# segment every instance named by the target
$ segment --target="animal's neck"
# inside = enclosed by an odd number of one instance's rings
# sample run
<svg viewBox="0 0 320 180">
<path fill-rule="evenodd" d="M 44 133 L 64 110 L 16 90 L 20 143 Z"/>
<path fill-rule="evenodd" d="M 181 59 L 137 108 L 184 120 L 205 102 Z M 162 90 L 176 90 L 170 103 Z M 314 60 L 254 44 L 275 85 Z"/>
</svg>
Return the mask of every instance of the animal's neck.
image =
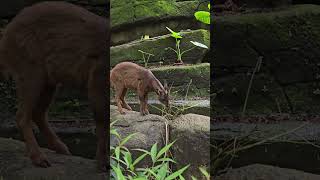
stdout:
<svg viewBox="0 0 320 180">
<path fill-rule="evenodd" d="M 154 77 L 152 80 L 152 88 L 159 96 L 159 93 L 164 91 L 164 88 L 158 79 Z"/>
</svg>

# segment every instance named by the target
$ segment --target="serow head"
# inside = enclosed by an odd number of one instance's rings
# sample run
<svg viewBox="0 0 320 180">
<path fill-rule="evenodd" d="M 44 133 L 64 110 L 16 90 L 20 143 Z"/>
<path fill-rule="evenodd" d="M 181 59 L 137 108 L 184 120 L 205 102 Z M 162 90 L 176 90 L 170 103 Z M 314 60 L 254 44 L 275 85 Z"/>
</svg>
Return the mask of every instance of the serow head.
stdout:
<svg viewBox="0 0 320 180">
<path fill-rule="evenodd" d="M 167 82 L 165 80 L 164 85 L 164 91 L 159 91 L 159 93 L 158 97 L 160 102 L 166 106 L 166 108 L 169 108 L 169 90 Z"/>
</svg>

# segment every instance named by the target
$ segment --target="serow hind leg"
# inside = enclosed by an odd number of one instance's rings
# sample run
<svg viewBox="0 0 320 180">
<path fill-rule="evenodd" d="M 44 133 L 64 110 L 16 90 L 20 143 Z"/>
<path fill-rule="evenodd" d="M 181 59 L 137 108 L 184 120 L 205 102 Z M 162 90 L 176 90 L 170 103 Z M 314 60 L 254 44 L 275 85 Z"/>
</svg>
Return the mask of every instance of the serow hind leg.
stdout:
<svg viewBox="0 0 320 180">
<path fill-rule="evenodd" d="M 39 94 L 43 89 L 45 80 L 41 74 L 34 71 L 33 74 L 29 74 L 22 79 L 17 79 L 16 82 L 17 90 L 18 104 L 18 108 L 17 112 L 16 117 L 17 124 L 23 135 L 28 153 L 34 165 L 42 167 L 47 167 L 51 166 L 45 154 L 41 152 L 38 144 L 34 135 L 32 127 L 32 118 L 33 120 L 32 112 L 39 98 L 41 98 Z"/>
<path fill-rule="evenodd" d="M 122 106 L 126 109 L 130 111 L 132 111 L 132 108 L 127 104 L 125 100 L 125 96 L 127 92 L 127 88 L 124 88 L 120 98 L 122 102 Z"/>
<path fill-rule="evenodd" d="M 60 154 L 71 155 L 71 154 L 67 146 L 63 143 L 52 129 L 49 124 L 47 119 L 47 115 L 49 107 L 52 101 L 56 88 L 57 87 L 53 86 L 46 85 L 46 86 L 41 93 L 40 91 L 41 98 L 39 98 L 37 103 L 33 110 L 33 119 L 36 124 L 41 132 L 46 138 L 49 149 L 53 150 Z"/>
</svg>

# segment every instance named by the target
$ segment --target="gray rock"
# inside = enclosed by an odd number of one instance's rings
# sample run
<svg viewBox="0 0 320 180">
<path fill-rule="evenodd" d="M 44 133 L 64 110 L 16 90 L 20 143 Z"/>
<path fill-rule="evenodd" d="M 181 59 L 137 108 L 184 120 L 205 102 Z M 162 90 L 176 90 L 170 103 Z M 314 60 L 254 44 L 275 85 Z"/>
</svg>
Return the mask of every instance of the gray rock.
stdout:
<svg viewBox="0 0 320 180">
<path fill-rule="evenodd" d="M 319 105 L 319 87 L 315 85 L 320 77 L 319 74 L 320 56 L 318 52 L 319 46 L 315 43 L 320 41 L 319 25 L 320 9 L 320 5 L 294 5 L 287 7 L 274 9 L 270 12 L 241 14 L 236 16 L 220 16 L 213 19 L 215 27 L 213 34 L 215 45 L 213 48 L 214 54 L 214 66 L 212 72 L 214 73 L 215 81 L 213 86 L 217 95 L 215 101 L 217 114 L 238 114 L 242 108 L 244 103 L 249 82 L 253 71 L 258 61 L 262 56 L 262 63 L 258 72 L 254 77 L 248 101 L 247 114 L 292 113 L 318 113 L 320 108 Z"/>
<path fill-rule="evenodd" d="M 306 173 L 301 171 L 290 169 L 276 167 L 265 165 L 257 164 L 253 164 L 255 165 L 251 165 L 235 169 L 231 169 L 226 173 L 215 178 L 215 180 L 316 180 L 320 179 L 320 175 L 315 175 L 310 173 Z"/>
<path fill-rule="evenodd" d="M 203 177 L 198 168 L 202 166 L 209 167 L 210 159 L 210 117 L 194 114 L 185 114 L 187 115 L 182 115 L 176 119 L 170 122 L 170 137 L 171 141 L 177 140 L 173 148 L 173 154 L 177 162 L 179 162 L 177 168 L 181 168 L 189 164 L 191 165 L 188 170 L 186 174 L 188 176 L 192 175 L 199 178 Z"/>
<path fill-rule="evenodd" d="M 283 122 L 269 123 L 252 123 L 224 122 L 214 123 L 212 126 L 211 132 L 213 139 L 226 140 L 238 137 L 244 137 L 250 135 L 248 138 L 252 140 L 261 140 L 282 134 L 284 135 L 272 141 L 302 141 L 302 142 L 306 140 L 311 141 L 318 141 L 320 133 L 320 123 L 310 123 L 295 121 L 281 121 Z"/>
<path fill-rule="evenodd" d="M 111 122 L 117 121 L 114 126 L 118 131 L 123 138 L 133 133 L 137 133 L 126 145 L 127 148 L 132 149 L 137 148 L 149 150 L 154 143 L 158 143 L 159 146 L 163 146 L 163 139 L 165 136 L 165 123 L 166 119 L 160 116 L 151 114 L 146 116 L 141 116 L 139 112 L 131 111 L 126 111 L 126 115 L 121 115 L 118 111 L 116 106 L 110 105 L 110 112 Z M 116 145 L 117 143 L 116 139 L 113 135 L 111 138 L 111 145 Z"/>
<path fill-rule="evenodd" d="M 0 138 L 0 180 L 1 176 L 6 180 L 59 180 L 82 180 L 93 179 L 102 180 L 107 178 L 107 174 L 99 174 L 96 167 L 96 162 L 93 160 L 85 159 L 80 157 L 60 155 L 53 152 L 47 149 L 42 149 L 43 152 L 45 152 L 52 166 L 48 168 L 41 168 L 33 166 L 31 160 L 26 156 L 25 147 L 24 143 L 22 142 L 10 139 Z"/>
</svg>

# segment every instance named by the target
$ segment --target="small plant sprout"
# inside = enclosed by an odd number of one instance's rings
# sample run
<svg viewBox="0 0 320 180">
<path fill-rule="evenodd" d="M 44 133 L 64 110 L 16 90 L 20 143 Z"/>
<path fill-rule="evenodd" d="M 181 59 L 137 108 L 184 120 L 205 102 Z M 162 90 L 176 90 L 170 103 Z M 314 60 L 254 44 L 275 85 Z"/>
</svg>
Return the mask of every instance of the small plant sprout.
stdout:
<svg viewBox="0 0 320 180">
<path fill-rule="evenodd" d="M 142 59 L 144 63 L 145 68 L 149 67 L 148 66 L 148 63 L 151 56 L 154 56 L 154 54 L 148 53 L 141 50 L 137 50 L 142 54 Z"/>
<path fill-rule="evenodd" d="M 208 49 L 208 47 L 200 42 L 190 41 L 190 42 L 195 46 L 191 48 L 183 51 L 180 48 L 180 43 L 182 38 L 184 38 L 180 35 L 181 34 L 172 30 L 168 27 L 166 27 L 171 33 L 171 37 L 175 38 L 176 42 L 176 46 L 175 49 L 171 47 L 165 48 L 168 49 L 169 49 L 175 52 L 177 56 L 177 59 L 175 65 L 182 65 L 183 63 L 182 58 L 183 54 L 197 47 Z"/>
</svg>

